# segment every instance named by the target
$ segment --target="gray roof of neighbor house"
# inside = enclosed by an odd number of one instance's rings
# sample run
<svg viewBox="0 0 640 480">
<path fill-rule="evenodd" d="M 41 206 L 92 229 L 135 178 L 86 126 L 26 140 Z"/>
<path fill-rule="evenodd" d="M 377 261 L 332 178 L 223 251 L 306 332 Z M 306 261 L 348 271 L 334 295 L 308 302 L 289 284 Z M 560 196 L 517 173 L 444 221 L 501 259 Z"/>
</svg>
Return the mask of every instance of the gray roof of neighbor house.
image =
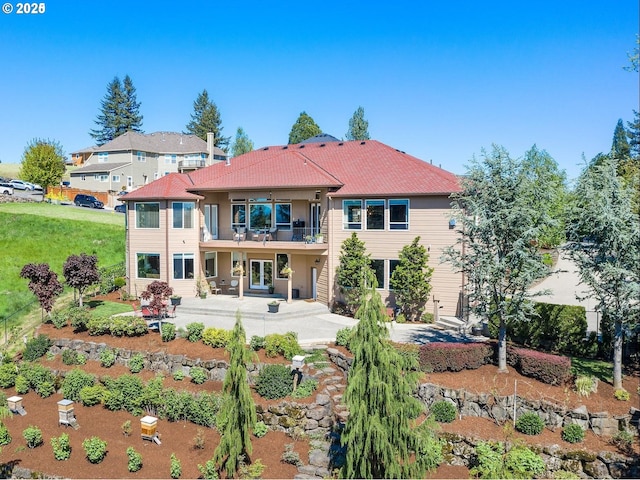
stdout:
<svg viewBox="0 0 640 480">
<path fill-rule="evenodd" d="M 87 165 L 74 170 L 70 174 L 70 176 L 76 176 L 86 174 L 91 174 L 103 172 L 110 172 L 114 170 L 131 164 L 131 162 L 116 162 L 112 163 L 99 163 Z"/>
<path fill-rule="evenodd" d="M 139 151 L 149 152 L 161 154 L 183 154 L 208 153 L 207 148 L 207 142 L 194 135 L 171 132 L 158 132 L 147 134 L 129 131 L 104 144 L 104 145 L 74 152 L 78 153 L 86 151 L 93 152 Z M 214 147 L 214 155 L 221 155 L 226 157 L 226 153 L 218 147 Z"/>
<path fill-rule="evenodd" d="M 321 134 L 316 135 L 305 140 L 299 143 L 304 144 L 315 143 L 334 142 L 338 142 L 342 141 L 338 139 L 329 134 L 325 133 L 321 133 Z"/>
</svg>

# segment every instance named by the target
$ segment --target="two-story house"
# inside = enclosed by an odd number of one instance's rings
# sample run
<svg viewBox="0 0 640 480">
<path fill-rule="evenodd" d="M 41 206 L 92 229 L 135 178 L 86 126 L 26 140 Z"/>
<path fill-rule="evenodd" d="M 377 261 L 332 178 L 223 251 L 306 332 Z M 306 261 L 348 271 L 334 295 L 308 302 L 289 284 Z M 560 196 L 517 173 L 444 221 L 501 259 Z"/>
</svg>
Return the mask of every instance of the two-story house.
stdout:
<svg viewBox="0 0 640 480">
<path fill-rule="evenodd" d="M 458 311 L 463 282 L 462 275 L 439 261 L 443 248 L 455 244 L 456 238 L 450 217 L 450 194 L 460 189 L 456 175 L 376 141 L 362 141 L 315 141 L 292 145 L 270 146 L 188 173 L 167 175 L 123 197 L 127 204 L 127 263 L 130 294 L 140 294 L 149 282 L 158 279 L 166 281 L 181 295 L 196 295 L 198 282 L 215 280 L 218 286 L 231 284 L 233 280 L 243 282 L 244 291 L 265 290 L 272 286 L 277 293 L 287 294 L 287 276 L 281 273 L 285 265 L 291 268 L 294 297 L 314 299 L 328 305 L 340 298 L 335 278 L 342 242 L 354 232 L 364 241 L 375 271 L 383 300 L 390 306 L 394 305 L 393 293 L 389 287 L 389 279 L 398 261 L 399 251 L 417 236 L 430 254 L 430 264 L 434 269 L 432 294 L 439 298 L 440 314 L 455 315 Z M 233 267 L 243 266 L 241 272 Z"/>
<path fill-rule="evenodd" d="M 87 157 L 81 167 L 71 172 L 69 187 L 88 192 L 110 192 L 108 203 L 113 205 L 116 194 L 123 191 L 131 191 L 170 173 L 185 172 L 203 168 L 216 162 L 226 160 L 227 156 L 224 151 L 213 145 L 213 134 L 205 141 L 194 135 L 171 132 L 159 132 L 148 134 L 129 131 L 102 145 L 73 153 L 74 161 L 80 161 L 83 157 Z"/>
</svg>

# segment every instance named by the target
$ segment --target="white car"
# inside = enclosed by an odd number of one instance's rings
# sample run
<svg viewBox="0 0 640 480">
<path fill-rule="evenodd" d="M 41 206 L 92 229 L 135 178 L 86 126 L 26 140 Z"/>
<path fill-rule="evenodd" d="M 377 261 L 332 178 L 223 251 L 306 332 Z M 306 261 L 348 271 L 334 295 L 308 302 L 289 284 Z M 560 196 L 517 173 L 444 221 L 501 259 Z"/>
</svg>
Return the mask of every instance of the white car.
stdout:
<svg viewBox="0 0 640 480">
<path fill-rule="evenodd" d="M 34 190 L 30 184 L 21 180 L 12 180 L 10 183 L 14 189 L 23 190 Z"/>
<path fill-rule="evenodd" d="M 7 183 L 0 183 L 0 194 L 7 195 L 13 195 L 14 191 L 14 190 L 11 184 Z"/>
<path fill-rule="evenodd" d="M 23 182 L 26 184 L 30 187 L 30 190 L 43 190 L 42 186 L 41 186 L 38 184 L 34 184 L 30 182 Z"/>
</svg>

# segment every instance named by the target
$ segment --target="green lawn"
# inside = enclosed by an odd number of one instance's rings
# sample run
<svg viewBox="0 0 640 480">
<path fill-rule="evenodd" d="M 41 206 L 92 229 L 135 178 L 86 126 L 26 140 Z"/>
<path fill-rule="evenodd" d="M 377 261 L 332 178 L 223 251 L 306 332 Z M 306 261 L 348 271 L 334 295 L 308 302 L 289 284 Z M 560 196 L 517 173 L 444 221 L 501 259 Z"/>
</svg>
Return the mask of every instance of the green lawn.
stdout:
<svg viewBox="0 0 640 480">
<path fill-rule="evenodd" d="M 588 359 L 573 357 L 571 358 L 572 364 L 572 371 L 577 376 L 586 376 L 595 377 L 605 382 L 612 384 L 613 382 L 613 366 L 612 362 L 594 359 Z"/>
<path fill-rule="evenodd" d="M 132 308 L 130 305 L 122 303 L 98 300 L 90 300 L 83 303 L 92 309 L 90 314 L 94 317 L 105 317 L 127 312 L 131 312 Z"/>
<path fill-rule="evenodd" d="M 20 271 L 26 263 L 48 263 L 63 282 L 62 269 L 68 255 L 84 253 L 97 255 L 99 267 L 114 265 L 124 261 L 125 243 L 124 215 L 41 203 L 0 204 L 0 287 L 0 318 L 11 316 L 9 320 L 10 325 L 18 321 L 21 316 L 12 314 L 33 301 L 34 297 L 28 289 L 28 281 L 20 277 Z"/>
<path fill-rule="evenodd" d="M 20 163 L 0 163 L 0 176 L 3 177 L 13 179 L 17 177 L 19 169 L 20 169 L 21 165 Z"/>
</svg>

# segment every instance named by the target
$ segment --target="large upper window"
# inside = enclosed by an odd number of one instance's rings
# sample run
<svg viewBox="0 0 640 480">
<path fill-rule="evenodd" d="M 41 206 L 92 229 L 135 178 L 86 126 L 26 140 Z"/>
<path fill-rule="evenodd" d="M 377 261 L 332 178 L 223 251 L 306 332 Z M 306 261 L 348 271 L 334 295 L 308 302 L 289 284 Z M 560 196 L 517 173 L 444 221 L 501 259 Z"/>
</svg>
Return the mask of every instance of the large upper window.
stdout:
<svg viewBox="0 0 640 480">
<path fill-rule="evenodd" d="M 108 160 L 108 152 L 101 152 L 99 153 L 98 154 L 98 162 L 101 163 L 106 163 Z"/>
<path fill-rule="evenodd" d="M 384 230 L 385 227 L 384 222 L 385 200 L 366 200 L 366 230 Z"/>
<path fill-rule="evenodd" d="M 360 230 L 362 227 L 362 200 L 343 200 L 343 228 L 350 230 Z"/>
<path fill-rule="evenodd" d="M 160 255 L 157 253 L 137 253 L 137 278 L 152 278 L 156 279 L 160 278 Z"/>
<path fill-rule="evenodd" d="M 177 162 L 177 156 L 174 154 L 165 154 L 164 158 L 165 164 L 176 164 Z"/>
<path fill-rule="evenodd" d="M 377 288 L 384 288 L 384 260 L 378 259 L 372 259 L 370 263 L 371 267 L 374 272 L 377 282 Z"/>
<path fill-rule="evenodd" d="M 408 230 L 409 226 L 409 199 L 389 199 L 389 230 Z"/>
<path fill-rule="evenodd" d="M 205 252 L 205 277 L 217 277 L 217 252 Z"/>
<path fill-rule="evenodd" d="M 181 253 L 177 254 L 173 254 L 173 279 L 189 279 L 194 278 L 194 254 L 190 253 Z"/>
<path fill-rule="evenodd" d="M 146 153 L 141 151 L 137 151 L 137 160 L 140 162 L 146 162 Z"/>
<path fill-rule="evenodd" d="M 231 225 L 234 230 L 241 227 L 246 227 L 246 206 L 243 204 L 232 204 L 232 214 Z"/>
<path fill-rule="evenodd" d="M 272 224 L 272 205 L 267 203 L 261 203 L 259 204 L 250 204 L 250 224 L 249 226 L 250 230 L 271 228 Z"/>
<path fill-rule="evenodd" d="M 281 230 L 291 230 L 291 203 L 275 203 L 275 213 L 276 227 Z"/>
<path fill-rule="evenodd" d="M 193 228 L 193 214 L 195 206 L 194 202 L 172 202 L 173 216 L 173 228 Z"/>
<path fill-rule="evenodd" d="M 152 228 L 156 229 L 159 228 L 159 203 L 135 203 L 136 221 L 136 228 Z"/>
</svg>

